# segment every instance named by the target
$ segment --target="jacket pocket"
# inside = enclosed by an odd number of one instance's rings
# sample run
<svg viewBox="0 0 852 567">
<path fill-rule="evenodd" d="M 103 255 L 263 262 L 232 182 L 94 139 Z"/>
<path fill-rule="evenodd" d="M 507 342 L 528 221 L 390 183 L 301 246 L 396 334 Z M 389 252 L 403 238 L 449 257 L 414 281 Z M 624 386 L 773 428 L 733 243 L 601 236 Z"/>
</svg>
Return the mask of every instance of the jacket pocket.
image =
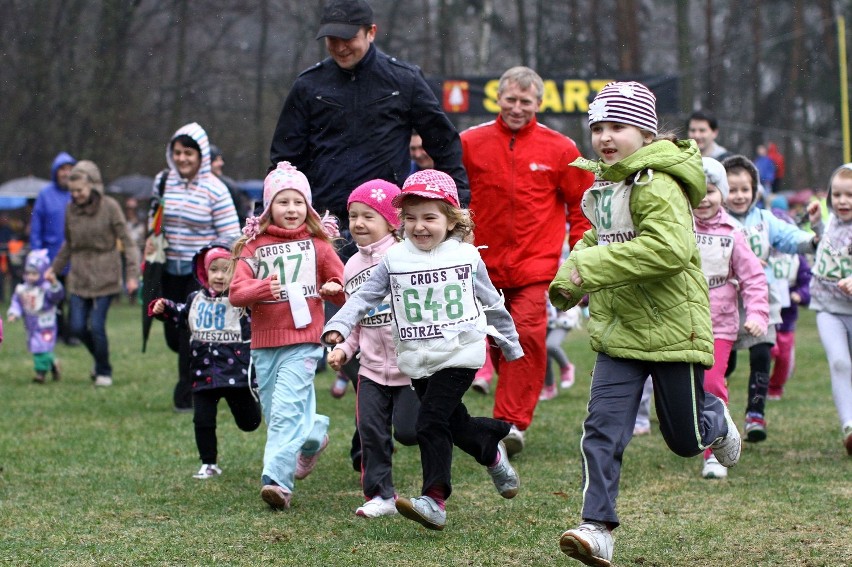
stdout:
<svg viewBox="0 0 852 567">
<path fill-rule="evenodd" d="M 367 106 L 378 104 L 391 100 L 400 95 L 400 91 L 396 90 L 382 96 L 368 103 Z"/>
<path fill-rule="evenodd" d="M 661 316 L 658 308 L 652 299 L 651 295 L 647 291 L 643 285 L 637 284 L 635 288 L 640 296 L 639 298 L 643 308 L 646 312 L 651 320 L 657 323 L 661 322 Z"/>
<path fill-rule="evenodd" d="M 321 95 L 316 96 L 316 100 L 320 103 L 324 105 L 339 109 L 343 109 L 344 105 L 328 97 L 325 97 Z"/>
</svg>

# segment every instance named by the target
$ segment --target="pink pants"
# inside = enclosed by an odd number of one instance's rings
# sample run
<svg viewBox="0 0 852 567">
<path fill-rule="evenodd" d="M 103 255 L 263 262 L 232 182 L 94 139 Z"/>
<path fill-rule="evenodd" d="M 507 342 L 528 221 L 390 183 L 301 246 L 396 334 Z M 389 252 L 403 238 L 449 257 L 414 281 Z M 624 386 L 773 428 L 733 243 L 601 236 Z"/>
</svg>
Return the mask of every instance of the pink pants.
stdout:
<svg viewBox="0 0 852 567">
<path fill-rule="evenodd" d="M 770 352 L 771 359 L 774 359 L 774 366 L 770 378 L 768 390 L 768 395 L 782 395 L 786 383 L 793 371 L 795 360 L 795 331 L 790 331 L 784 332 L 778 331 L 775 344 Z"/>
<path fill-rule="evenodd" d="M 704 390 L 723 400 L 726 405 L 728 404 L 728 390 L 725 375 L 729 357 L 734 343 L 733 340 L 714 338 L 714 366 L 704 373 Z M 709 448 L 705 451 L 704 458 L 706 459 L 713 453 Z"/>
</svg>

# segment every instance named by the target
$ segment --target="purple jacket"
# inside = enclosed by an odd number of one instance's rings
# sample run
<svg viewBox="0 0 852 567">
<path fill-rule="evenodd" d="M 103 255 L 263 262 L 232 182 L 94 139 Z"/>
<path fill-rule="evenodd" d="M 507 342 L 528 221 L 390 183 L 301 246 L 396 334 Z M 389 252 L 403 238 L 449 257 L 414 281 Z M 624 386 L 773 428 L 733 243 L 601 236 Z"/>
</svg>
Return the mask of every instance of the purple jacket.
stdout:
<svg viewBox="0 0 852 567">
<path fill-rule="evenodd" d="M 387 301 L 370 311 L 352 331 L 345 341 L 335 347 L 343 350 L 349 361 L 360 347 L 360 367 L 359 374 L 380 384 L 391 386 L 401 386 L 410 385 L 410 378 L 399 370 L 396 363 L 397 358 L 392 331 L 393 326 L 391 305 Z M 397 242 L 393 235 L 389 235 L 369 246 L 358 246 L 358 252 L 349 259 L 344 268 L 344 287 L 347 298 L 355 293 L 369 277 L 371 269 L 379 262 L 389 248 Z"/>
<path fill-rule="evenodd" d="M 43 280 L 34 285 L 23 283 L 16 285 L 7 315 L 22 319 L 28 336 L 28 350 L 32 353 L 38 353 L 53 352 L 57 337 L 57 324 L 56 307 L 64 297 L 64 290 L 58 282 L 54 285 Z"/>
<path fill-rule="evenodd" d="M 695 219 L 696 240 L 701 254 L 702 268 L 708 281 L 711 317 L 714 339 L 736 340 L 740 325 L 738 309 L 738 292 L 742 297 L 746 310 L 747 320 L 758 322 L 766 330 L 769 318 L 768 291 L 767 280 L 761 263 L 748 245 L 742 232 L 724 209 L 720 208 L 716 216 L 707 220 Z"/>
<path fill-rule="evenodd" d="M 796 274 L 787 274 L 790 294 L 797 293 L 800 297 L 800 303 L 791 302 L 790 306 L 781 309 L 782 322 L 777 325 L 777 331 L 782 332 L 795 332 L 799 306 L 808 306 L 810 302 L 810 292 L 811 268 L 805 256 L 799 253 L 798 255 L 785 255 L 798 260 L 789 264 L 797 264 Z M 777 217 L 795 226 L 795 221 L 783 210 L 772 207 L 771 211 Z M 780 262 L 778 257 L 771 255 L 770 262 L 775 270 L 779 268 L 783 271 L 786 266 L 785 262 Z M 786 275 L 776 273 L 777 278 Z"/>
</svg>

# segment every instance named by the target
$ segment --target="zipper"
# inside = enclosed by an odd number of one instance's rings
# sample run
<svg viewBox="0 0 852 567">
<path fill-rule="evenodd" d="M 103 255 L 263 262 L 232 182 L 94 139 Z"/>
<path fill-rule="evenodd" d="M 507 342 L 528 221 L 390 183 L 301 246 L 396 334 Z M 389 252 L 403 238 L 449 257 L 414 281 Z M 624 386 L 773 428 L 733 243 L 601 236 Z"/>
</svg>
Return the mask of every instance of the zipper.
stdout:
<svg viewBox="0 0 852 567">
<path fill-rule="evenodd" d="M 321 95 L 319 95 L 315 98 L 320 102 L 321 102 L 330 106 L 333 106 L 339 108 L 344 108 L 342 104 L 338 103 L 337 102 L 327 98 L 325 98 Z"/>
<path fill-rule="evenodd" d="M 648 307 L 649 307 L 651 316 L 656 322 L 660 322 L 661 318 L 658 308 L 654 304 L 651 300 L 650 296 L 642 285 L 637 285 L 636 288 L 640 291 L 644 298 Z"/>
<path fill-rule="evenodd" d="M 392 92 L 388 95 L 381 98 L 375 100 L 368 104 L 372 105 L 385 101 L 394 97 L 399 96 L 400 93 L 401 92 L 397 90 Z"/>
</svg>

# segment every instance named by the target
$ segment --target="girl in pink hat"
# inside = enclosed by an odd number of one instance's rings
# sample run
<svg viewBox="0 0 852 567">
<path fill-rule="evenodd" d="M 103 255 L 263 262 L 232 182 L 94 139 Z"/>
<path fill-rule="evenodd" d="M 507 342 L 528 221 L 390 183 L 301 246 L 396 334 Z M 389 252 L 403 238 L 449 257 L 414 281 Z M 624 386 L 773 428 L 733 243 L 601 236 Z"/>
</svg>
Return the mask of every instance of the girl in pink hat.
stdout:
<svg viewBox="0 0 852 567">
<path fill-rule="evenodd" d="M 287 162 L 281 162 L 264 180 L 263 212 L 258 216 L 247 219 L 242 236 L 234 246 L 233 255 L 238 258 L 230 290 L 230 301 L 233 306 L 251 308 L 251 355 L 256 370 L 262 410 L 267 426 L 267 439 L 264 456 L 261 497 L 274 509 L 289 508 L 295 479 L 303 479 L 312 471 L 320 454 L 328 444 L 328 416 L 316 414 L 316 401 L 313 381 L 317 364 L 324 354 L 319 339 L 324 319 L 323 301 L 327 299 L 339 304 L 344 301 L 342 281 L 343 266 L 331 243 L 338 233 L 327 215 L 322 220 L 311 204 L 311 190 L 307 177 Z"/>
<path fill-rule="evenodd" d="M 442 530 L 446 522 L 445 503 L 452 491 L 451 470 L 453 446 L 457 446 L 486 468 L 499 494 L 505 498 L 513 498 L 519 490 L 519 478 L 509 461 L 502 439 L 509 433 L 510 425 L 500 420 L 470 416 L 462 400 L 486 356 L 485 335 L 493 335 L 508 361 L 523 356 L 514 323 L 504 305 L 502 296 L 493 286 L 477 249 L 462 240 L 473 231 L 473 221 L 460 207 L 455 183 L 449 175 L 435 170 L 422 170 L 408 177 L 400 193 L 390 202 L 401 209 L 405 240 L 388 248 L 380 262 L 373 267 L 370 277 L 327 324 L 322 335 L 324 345 L 335 346 L 343 342 L 370 311 L 386 302 L 388 296 L 393 319 L 392 331 L 399 370 L 412 379 L 412 385 L 420 401 L 415 427 L 417 441 L 420 449 L 423 478 L 421 495 L 413 498 L 398 497 L 394 507 L 404 516 L 432 530 Z"/>
</svg>

